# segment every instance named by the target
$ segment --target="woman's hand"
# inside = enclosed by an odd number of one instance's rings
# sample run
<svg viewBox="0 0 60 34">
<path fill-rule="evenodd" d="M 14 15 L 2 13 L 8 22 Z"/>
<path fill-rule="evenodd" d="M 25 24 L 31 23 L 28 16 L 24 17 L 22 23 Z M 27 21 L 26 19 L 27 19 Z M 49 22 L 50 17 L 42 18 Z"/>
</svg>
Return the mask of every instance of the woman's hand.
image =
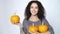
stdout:
<svg viewBox="0 0 60 34">
<path fill-rule="evenodd" d="M 15 24 L 17 25 L 21 28 L 24 26 L 20 23 L 17 23 L 19 24 Z"/>
<path fill-rule="evenodd" d="M 52 34 L 48 31 L 44 33 L 39 33 L 42 34 Z"/>
<path fill-rule="evenodd" d="M 34 33 L 30 33 L 33 34 L 37 34 L 35 31 Z"/>
<path fill-rule="evenodd" d="M 30 34 L 51 34 L 48 30 L 47 32 L 43 33 L 35 32 Z"/>
<path fill-rule="evenodd" d="M 30 33 L 33 34 L 41 34 L 38 32 L 33 32 L 35 33 Z"/>
</svg>

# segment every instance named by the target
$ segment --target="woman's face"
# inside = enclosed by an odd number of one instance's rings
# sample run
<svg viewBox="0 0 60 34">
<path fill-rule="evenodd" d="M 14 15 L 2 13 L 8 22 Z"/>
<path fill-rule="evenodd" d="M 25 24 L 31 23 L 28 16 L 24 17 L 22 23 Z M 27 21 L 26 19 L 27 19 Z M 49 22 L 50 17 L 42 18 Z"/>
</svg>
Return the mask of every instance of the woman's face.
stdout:
<svg viewBox="0 0 60 34">
<path fill-rule="evenodd" d="M 32 15 L 37 15 L 38 11 L 38 7 L 37 3 L 32 3 L 30 7 L 31 16 Z"/>
</svg>

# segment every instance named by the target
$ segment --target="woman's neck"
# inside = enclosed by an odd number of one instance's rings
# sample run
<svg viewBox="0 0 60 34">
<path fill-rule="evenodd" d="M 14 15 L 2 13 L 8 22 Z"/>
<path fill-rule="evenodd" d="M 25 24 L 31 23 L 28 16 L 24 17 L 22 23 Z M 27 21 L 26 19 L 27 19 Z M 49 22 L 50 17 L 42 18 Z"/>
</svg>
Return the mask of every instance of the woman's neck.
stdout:
<svg viewBox="0 0 60 34">
<path fill-rule="evenodd" d="M 35 16 L 31 15 L 31 18 L 30 16 L 29 20 L 35 22 L 39 20 L 37 15 L 33 15 Z"/>
</svg>

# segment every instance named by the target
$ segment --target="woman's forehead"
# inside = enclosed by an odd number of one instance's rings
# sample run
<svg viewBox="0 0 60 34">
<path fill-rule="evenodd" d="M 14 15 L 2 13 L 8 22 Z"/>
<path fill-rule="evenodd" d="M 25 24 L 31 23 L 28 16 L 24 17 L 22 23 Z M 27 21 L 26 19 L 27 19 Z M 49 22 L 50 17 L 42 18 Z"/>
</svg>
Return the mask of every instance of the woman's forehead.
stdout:
<svg viewBox="0 0 60 34">
<path fill-rule="evenodd" d="M 32 3 L 31 6 L 38 6 L 37 3 Z"/>
</svg>

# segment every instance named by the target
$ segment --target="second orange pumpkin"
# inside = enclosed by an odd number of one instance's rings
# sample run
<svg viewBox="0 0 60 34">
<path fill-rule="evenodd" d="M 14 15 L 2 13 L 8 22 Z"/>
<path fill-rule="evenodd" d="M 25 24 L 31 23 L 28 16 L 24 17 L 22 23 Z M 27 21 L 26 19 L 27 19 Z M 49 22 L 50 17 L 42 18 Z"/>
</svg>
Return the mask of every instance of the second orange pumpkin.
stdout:
<svg viewBox="0 0 60 34">
<path fill-rule="evenodd" d="M 39 26 L 39 32 L 43 33 L 48 31 L 48 26 L 46 24 L 42 24 L 40 25 Z"/>
</svg>

